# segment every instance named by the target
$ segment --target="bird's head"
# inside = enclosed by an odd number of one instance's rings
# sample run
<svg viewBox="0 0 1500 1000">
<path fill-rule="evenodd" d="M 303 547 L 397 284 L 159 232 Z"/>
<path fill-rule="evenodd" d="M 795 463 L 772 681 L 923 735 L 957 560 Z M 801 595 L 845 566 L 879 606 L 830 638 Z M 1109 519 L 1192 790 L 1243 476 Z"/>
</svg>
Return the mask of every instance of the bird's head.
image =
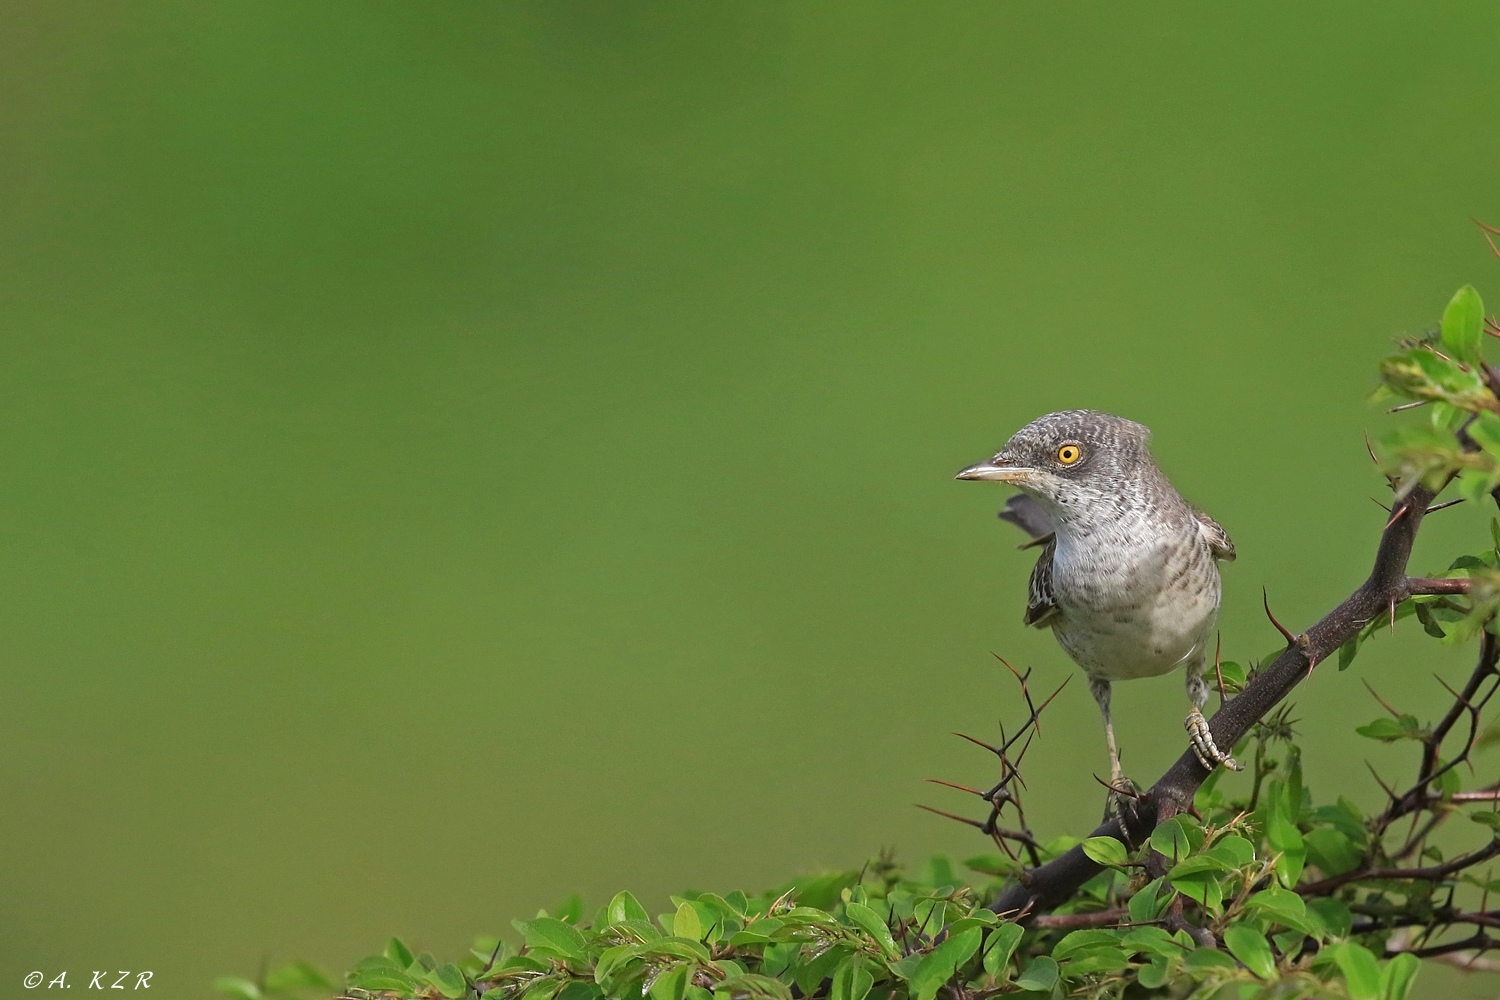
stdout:
<svg viewBox="0 0 1500 1000">
<path fill-rule="evenodd" d="M 1048 413 L 1021 428 L 991 460 L 969 466 L 958 473 L 957 479 L 995 481 L 1011 484 L 1038 500 L 1054 519 L 1068 521 L 1085 514 L 1092 501 L 1117 498 L 1122 488 L 1156 470 L 1147 448 L 1149 429 L 1141 424 L 1098 411 L 1072 410 Z"/>
</svg>

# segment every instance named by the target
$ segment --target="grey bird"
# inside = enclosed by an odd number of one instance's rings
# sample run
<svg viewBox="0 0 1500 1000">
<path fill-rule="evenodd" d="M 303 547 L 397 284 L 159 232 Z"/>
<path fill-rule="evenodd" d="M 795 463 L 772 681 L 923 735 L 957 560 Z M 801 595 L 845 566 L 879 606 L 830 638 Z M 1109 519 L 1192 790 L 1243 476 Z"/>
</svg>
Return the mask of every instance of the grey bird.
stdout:
<svg viewBox="0 0 1500 1000">
<path fill-rule="evenodd" d="M 1221 583 L 1217 561 L 1233 561 L 1236 551 L 1225 529 L 1178 494 L 1147 449 L 1148 427 L 1098 410 L 1071 410 L 1047 414 L 1026 425 L 991 459 L 960 470 L 957 479 L 1004 482 L 1020 489 L 999 516 L 1025 529 L 1044 548 L 1031 575 L 1024 623 L 1052 629 L 1061 647 L 1083 670 L 1103 715 L 1111 769 L 1111 787 L 1121 792 L 1133 788 L 1124 778 L 1110 714 L 1111 682 L 1161 675 L 1181 666 L 1185 671 L 1190 710 L 1185 723 L 1192 748 L 1205 768 L 1241 766 L 1216 746 L 1202 713 L 1210 689 L 1202 676 L 1220 605 Z"/>
</svg>

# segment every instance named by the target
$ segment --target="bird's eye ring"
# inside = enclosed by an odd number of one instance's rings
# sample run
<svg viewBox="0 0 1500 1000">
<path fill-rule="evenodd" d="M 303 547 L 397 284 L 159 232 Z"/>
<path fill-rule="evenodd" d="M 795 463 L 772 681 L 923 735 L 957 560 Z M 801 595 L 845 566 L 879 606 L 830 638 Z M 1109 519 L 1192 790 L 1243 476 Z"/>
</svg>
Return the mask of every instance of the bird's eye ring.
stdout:
<svg viewBox="0 0 1500 1000">
<path fill-rule="evenodd" d="M 1081 450 L 1079 446 L 1074 444 L 1065 444 L 1057 451 L 1057 459 L 1059 463 L 1065 466 L 1075 464 L 1081 456 Z"/>
</svg>

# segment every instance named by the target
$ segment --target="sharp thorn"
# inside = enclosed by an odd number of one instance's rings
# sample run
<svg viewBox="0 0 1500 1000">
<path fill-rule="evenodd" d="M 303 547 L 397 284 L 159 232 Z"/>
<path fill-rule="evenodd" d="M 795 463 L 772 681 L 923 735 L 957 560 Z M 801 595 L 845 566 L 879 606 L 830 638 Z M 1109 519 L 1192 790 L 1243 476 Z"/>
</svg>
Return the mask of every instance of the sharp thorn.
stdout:
<svg viewBox="0 0 1500 1000">
<path fill-rule="evenodd" d="M 1389 514 L 1391 513 L 1391 507 L 1381 502 L 1377 499 L 1371 497 L 1370 499 Z"/>
<path fill-rule="evenodd" d="M 1276 618 L 1269 607 L 1267 589 L 1263 587 L 1263 604 L 1265 612 L 1273 625 L 1283 636 L 1286 640 L 1289 647 L 1298 645 L 1297 636 L 1284 627 Z"/>
<path fill-rule="evenodd" d="M 1426 509 L 1425 513 L 1430 514 L 1456 505 L 1464 502 L 1464 498 L 1460 497 L 1452 500 L 1430 506 Z"/>
<path fill-rule="evenodd" d="M 978 789 L 940 779 L 930 779 L 923 779 L 927 782 L 970 793 L 982 798 L 987 798 L 986 794 Z"/>
<path fill-rule="evenodd" d="M 921 804 L 914 804 L 916 807 L 982 830 L 984 826 L 982 822 Z"/>
<path fill-rule="evenodd" d="M 1409 511 L 1409 505 L 1403 502 L 1403 505 L 1394 511 L 1386 524 L 1383 530 L 1388 529 L 1398 520 Z"/>
<path fill-rule="evenodd" d="M 962 733 L 955 732 L 951 734 L 966 740 L 987 750 L 994 753 L 998 756 L 1002 753 L 1000 749 L 978 739 Z"/>
</svg>

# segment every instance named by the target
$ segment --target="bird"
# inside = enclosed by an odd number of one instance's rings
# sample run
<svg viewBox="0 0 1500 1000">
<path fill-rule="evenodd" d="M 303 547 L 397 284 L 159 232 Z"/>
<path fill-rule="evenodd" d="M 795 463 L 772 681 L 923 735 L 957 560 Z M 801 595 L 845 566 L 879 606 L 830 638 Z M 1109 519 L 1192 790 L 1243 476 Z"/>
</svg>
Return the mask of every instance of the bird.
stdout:
<svg viewBox="0 0 1500 1000">
<path fill-rule="evenodd" d="M 1139 423 L 1097 410 L 1078 409 L 1048 413 L 1021 427 L 991 459 L 968 466 L 956 475 L 959 480 L 1000 482 L 1019 488 L 999 516 L 1025 530 L 1042 550 L 1031 575 L 1024 624 L 1052 630 L 1063 651 L 1083 670 L 1103 717 L 1111 771 L 1111 797 L 1134 794 L 1135 786 L 1124 776 L 1109 709 L 1113 682 L 1162 675 L 1182 666 L 1190 708 L 1184 723 L 1193 752 L 1209 772 L 1219 765 L 1238 771 L 1244 768 L 1216 745 L 1202 712 L 1210 692 L 1204 674 L 1209 642 L 1215 633 L 1221 598 L 1220 562 L 1233 562 L 1237 552 L 1225 528 L 1181 496 L 1147 449 L 1151 430 Z"/>
</svg>

